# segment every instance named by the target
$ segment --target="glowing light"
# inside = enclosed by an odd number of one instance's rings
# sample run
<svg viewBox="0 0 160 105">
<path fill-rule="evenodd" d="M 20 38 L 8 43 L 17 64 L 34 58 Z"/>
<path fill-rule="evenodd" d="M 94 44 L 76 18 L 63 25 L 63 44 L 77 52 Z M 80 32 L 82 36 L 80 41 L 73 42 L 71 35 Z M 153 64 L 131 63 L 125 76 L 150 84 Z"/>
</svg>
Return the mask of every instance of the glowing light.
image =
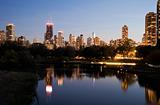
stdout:
<svg viewBox="0 0 160 105">
<path fill-rule="evenodd" d="M 49 22 L 47 23 L 45 24 L 50 26 L 51 24 L 53 27 L 54 24 Z"/>
<path fill-rule="evenodd" d="M 136 63 L 128 63 L 116 62 L 99 62 L 99 64 L 111 65 L 115 66 L 113 65 L 118 66 L 124 66 L 122 65 L 131 66 L 136 66 Z"/>
<path fill-rule="evenodd" d="M 46 88 L 46 92 L 47 94 L 51 94 L 52 92 L 52 86 L 51 85 L 47 85 Z"/>
</svg>

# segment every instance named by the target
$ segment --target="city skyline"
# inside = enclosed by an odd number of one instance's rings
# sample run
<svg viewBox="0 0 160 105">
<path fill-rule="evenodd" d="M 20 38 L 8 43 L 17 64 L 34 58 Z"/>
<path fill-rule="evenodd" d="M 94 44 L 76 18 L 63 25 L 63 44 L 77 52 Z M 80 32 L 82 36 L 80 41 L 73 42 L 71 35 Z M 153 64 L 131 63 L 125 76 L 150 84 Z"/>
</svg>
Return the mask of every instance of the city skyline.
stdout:
<svg viewBox="0 0 160 105">
<path fill-rule="evenodd" d="M 146 13 L 150 12 L 156 12 L 156 6 L 157 0 L 154 0 L 146 2 L 144 1 L 146 0 L 138 1 L 137 0 L 131 1 L 124 0 L 120 1 L 111 0 L 109 1 L 103 0 L 99 2 L 95 0 L 87 0 L 83 1 L 77 0 L 78 1 L 71 0 L 67 1 L 61 0 L 47 1 L 27 1 L 27 2 L 15 0 L 14 2 L 7 0 L 1 0 L 0 3 L 1 8 L 0 12 L 3 13 L 0 19 L 1 22 L 0 27 L 1 30 L 5 30 L 6 24 L 10 23 L 14 23 L 16 26 L 16 31 L 17 37 L 24 34 L 31 42 L 35 37 L 43 41 L 45 30 L 45 25 L 48 21 L 52 21 L 55 25 L 53 31 L 54 35 L 58 33 L 58 31 L 63 30 L 66 41 L 70 33 L 76 35 L 84 34 L 85 38 L 92 36 L 92 32 L 95 32 L 97 36 L 105 40 L 103 41 L 108 41 L 112 39 L 116 39 L 121 37 L 121 27 L 126 24 L 129 28 L 129 37 L 137 41 L 141 42 L 142 36 L 144 32 L 145 22 L 145 18 Z"/>
</svg>

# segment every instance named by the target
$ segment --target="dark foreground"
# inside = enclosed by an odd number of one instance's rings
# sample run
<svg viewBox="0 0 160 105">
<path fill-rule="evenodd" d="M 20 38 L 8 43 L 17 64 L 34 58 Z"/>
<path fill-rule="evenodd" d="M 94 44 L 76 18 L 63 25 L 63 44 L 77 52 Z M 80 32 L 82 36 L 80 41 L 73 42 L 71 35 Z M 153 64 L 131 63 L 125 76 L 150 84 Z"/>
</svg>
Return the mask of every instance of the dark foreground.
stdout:
<svg viewBox="0 0 160 105">
<path fill-rule="evenodd" d="M 27 73 L 13 72 L 0 72 L 0 105 L 29 105 L 33 100 L 33 99 L 36 95 L 37 78 L 35 74 L 31 73 Z"/>
</svg>

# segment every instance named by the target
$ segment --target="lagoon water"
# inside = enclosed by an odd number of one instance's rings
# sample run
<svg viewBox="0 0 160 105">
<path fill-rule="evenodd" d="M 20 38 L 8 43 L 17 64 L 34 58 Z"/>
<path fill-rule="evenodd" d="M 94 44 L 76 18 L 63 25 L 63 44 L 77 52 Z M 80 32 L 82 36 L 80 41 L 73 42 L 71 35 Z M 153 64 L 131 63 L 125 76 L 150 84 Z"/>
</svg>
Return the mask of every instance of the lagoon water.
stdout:
<svg viewBox="0 0 160 105">
<path fill-rule="evenodd" d="M 32 105 L 160 105 L 160 76 L 147 74 L 148 75 L 133 74 L 129 74 L 125 72 L 117 71 L 112 71 L 112 69 L 102 69 L 102 67 L 81 67 L 77 65 L 72 67 L 60 66 L 56 67 L 54 66 L 48 67 L 43 70 L 39 73 L 39 80 L 37 88 L 37 95 L 34 99 Z"/>
</svg>

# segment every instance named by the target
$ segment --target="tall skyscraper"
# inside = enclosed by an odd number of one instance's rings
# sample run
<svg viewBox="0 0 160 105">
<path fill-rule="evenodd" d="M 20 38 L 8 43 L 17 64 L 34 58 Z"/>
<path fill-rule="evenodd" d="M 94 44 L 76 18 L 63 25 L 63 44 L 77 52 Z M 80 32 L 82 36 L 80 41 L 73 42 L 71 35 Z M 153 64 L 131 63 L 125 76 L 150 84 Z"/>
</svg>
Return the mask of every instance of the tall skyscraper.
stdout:
<svg viewBox="0 0 160 105">
<path fill-rule="evenodd" d="M 8 24 L 6 27 L 6 37 L 7 41 L 15 41 L 16 39 L 15 26 L 14 24 Z"/>
<path fill-rule="evenodd" d="M 125 24 L 122 28 L 122 37 L 123 41 L 124 39 L 128 39 L 128 26 L 126 25 Z"/>
<path fill-rule="evenodd" d="M 157 5 L 157 46 L 160 46 L 160 0 L 158 0 Z"/>
<path fill-rule="evenodd" d="M 27 42 L 25 36 L 22 36 L 18 37 L 17 41 L 19 45 L 24 46 L 26 46 Z"/>
<path fill-rule="evenodd" d="M 69 45 L 73 47 L 76 47 L 76 37 L 74 35 L 70 34 L 69 37 Z"/>
<path fill-rule="evenodd" d="M 87 47 L 89 47 L 93 45 L 93 38 L 89 37 L 88 39 L 87 37 Z"/>
<path fill-rule="evenodd" d="M 47 23 L 46 26 L 46 31 L 44 40 L 47 41 L 47 40 L 50 41 L 52 40 L 53 34 L 53 23 Z"/>
<path fill-rule="evenodd" d="M 64 32 L 62 31 L 58 31 L 58 36 L 57 37 L 58 43 L 58 47 L 64 47 Z"/>
<path fill-rule="evenodd" d="M 144 41 L 144 45 L 156 46 L 157 41 L 156 30 L 156 13 L 152 12 L 151 12 L 147 13 L 147 15 L 145 17 L 145 28 Z"/>
<path fill-rule="evenodd" d="M 82 34 L 76 38 L 76 49 L 80 49 L 80 48 L 85 46 L 85 44 L 83 34 Z"/>
<path fill-rule="evenodd" d="M 100 41 L 101 41 L 99 37 L 95 37 L 94 40 L 94 45 L 99 46 L 100 46 Z"/>
</svg>

